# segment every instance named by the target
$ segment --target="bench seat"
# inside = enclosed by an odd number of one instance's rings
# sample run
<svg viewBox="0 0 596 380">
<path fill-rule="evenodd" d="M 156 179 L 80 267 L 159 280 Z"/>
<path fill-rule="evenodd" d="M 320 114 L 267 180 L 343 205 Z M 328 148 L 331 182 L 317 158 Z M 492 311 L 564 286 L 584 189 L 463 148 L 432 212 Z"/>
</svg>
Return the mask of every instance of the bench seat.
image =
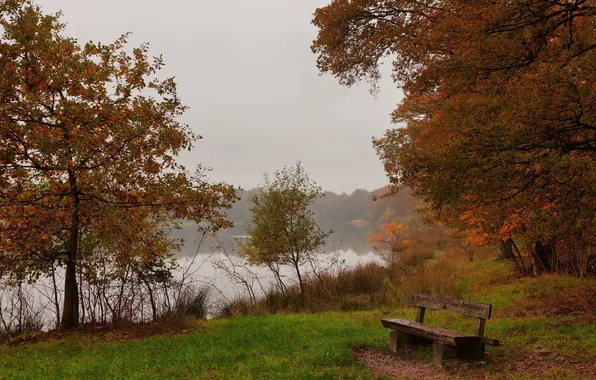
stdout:
<svg viewBox="0 0 596 380">
<path fill-rule="evenodd" d="M 439 341 L 445 344 L 460 348 L 468 348 L 477 347 L 481 344 L 482 338 L 476 335 L 469 335 L 456 331 L 429 325 L 413 321 L 402 319 L 382 319 L 381 321 L 384 327 L 409 335 L 411 335 L 427 339 L 430 341 Z"/>
<path fill-rule="evenodd" d="M 490 318 L 492 311 L 492 305 L 442 297 L 414 294 L 411 298 L 410 303 L 418 308 L 418 313 L 415 321 L 403 319 L 381 319 L 382 325 L 386 328 L 391 329 L 390 336 L 390 348 L 393 352 L 397 352 L 398 348 L 408 345 L 433 345 L 433 358 L 436 365 L 442 367 L 445 360 L 456 358 L 470 360 L 480 360 L 484 357 L 486 344 L 499 345 L 499 340 L 485 338 L 484 333 L 486 320 Z M 476 334 L 470 334 L 430 325 L 424 323 L 424 319 L 427 308 L 434 310 L 444 310 L 459 313 L 471 317 L 477 318 Z"/>
</svg>

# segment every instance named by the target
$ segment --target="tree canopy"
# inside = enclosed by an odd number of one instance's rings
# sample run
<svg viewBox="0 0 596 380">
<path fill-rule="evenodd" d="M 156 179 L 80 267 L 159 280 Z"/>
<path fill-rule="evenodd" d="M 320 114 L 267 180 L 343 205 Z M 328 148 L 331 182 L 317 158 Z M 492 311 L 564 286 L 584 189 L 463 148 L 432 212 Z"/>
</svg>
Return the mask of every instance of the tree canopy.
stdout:
<svg viewBox="0 0 596 380">
<path fill-rule="evenodd" d="M 541 0 L 498 1 L 356 0 L 334 0 L 327 6 L 317 10 L 313 21 L 320 31 L 312 47 L 317 56 L 320 70 L 334 75 L 346 86 L 367 79 L 375 85 L 379 78 L 379 65 L 392 58 L 393 77 L 406 96 L 393 113 L 393 121 L 401 125 L 373 141 L 395 190 L 407 185 L 424 201 L 435 216 L 473 234 L 493 240 L 518 234 L 541 245 L 555 246 L 567 238 L 592 244 L 596 223 L 596 49 L 596 2 L 588 0 L 559 1 Z M 550 267 L 536 256 L 542 267 Z"/>
<path fill-rule="evenodd" d="M 321 188 L 311 181 L 301 164 L 297 163 L 296 167 L 285 167 L 281 170 L 275 172 L 272 179 L 265 175 L 265 182 L 260 192 L 255 194 L 251 199 L 252 205 L 252 218 L 248 225 L 247 229 L 250 239 L 245 243 L 240 252 L 248 257 L 250 261 L 256 264 L 266 264 L 273 270 L 281 284 L 277 265 L 290 265 L 296 272 L 301 291 L 304 292 L 303 276 L 300 267 L 319 253 L 328 234 L 322 231 L 316 223 L 310 206 L 315 199 L 322 195 Z"/>
<path fill-rule="evenodd" d="M 66 265 L 66 274 L 62 323 L 65 328 L 78 325 L 78 295 L 76 273 L 81 247 L 81 236 L 89 236 L 104 249 L 121 258 L 133 255 L 146 261 L 168 254 L 175 244 L 162 234 L 162 228 L 181 218 L 193 220 L 208 228 L 218 229 L 229 225 L 221 210 L 229 206 L 234 197 L 234 188 L 225 184 L 211 184 L 205 181 L 203 168 L 192 174 L 176 162 L 176 155 L 190 149 L 199 137 L 178 120 L 186 109 L 179 98 L 173 78 L 162 79 L 158 75 L 164 63 L 160 56 L 151 57 L 147 43 L 129 50 L 126 34 L 110 44 L 91 42 L 80 45 L 76 39 L 64 36 L 59 16 L 43 14 L 40 7 L 23 0 L 0 1 L 0 73 L 0 272 L 15 272 L 19 263 L 23 272 L 30 275 L 38 269 L 34 262 L 56 262 Z"/>
</svg>

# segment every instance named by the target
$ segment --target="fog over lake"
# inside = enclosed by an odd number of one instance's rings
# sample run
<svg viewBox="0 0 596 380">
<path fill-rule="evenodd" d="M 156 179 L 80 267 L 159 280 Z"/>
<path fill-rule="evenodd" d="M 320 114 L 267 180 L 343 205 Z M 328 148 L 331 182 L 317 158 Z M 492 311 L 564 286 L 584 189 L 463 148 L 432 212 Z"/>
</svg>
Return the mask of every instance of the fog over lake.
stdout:
<svg viewBox="0 0 596 380">
<path fill-rule="evenodd" d="M 184 243 L 180 251 L 176 253 L 177 262 L 182 267 L 178 274 L 186 271 L 193 274 L 194 281 L 200 285 L 205 285 L 211 287 L 211 294 L 215 302 L 232 299 L 243 294 L 244 290 L 243 286 L 227 276 L 215 263 L 230 263 L 230 258 L 239 259 L 237 252 L 239 241 L 246 237 L 246 231 L 240 226 L 218 232 L 216 237 L 208 237 L 201 239 L 202 235 L 194 223 L 185 223 L 171 233 L 173 237 L 183 239 Z M 319 257 L 322 268 L 329 265 L 332 260 L 337 260 L 337 265 L 342 268 L 350 268 L 371 262 L 381 262 L 380 257 L 372 250 L 367 241 L 367 234 L 376 228 L 373 224 L 359 228 L 349 223 L 337 223 L 330 225 L 321 225 L 324 231 L 333 231 L 327 239 L 327 243 Z M 250 270 L 256 274 L 265 288 L 269 288 L 273 280 L 270 270 L 264 266 L 249 266 Z M 294 282 L 295 274 L 292 268 L 288 267 L 282 270 L 282 274 L 289 284 Z M 304 269 L 308 272 L 309 268 L 305 265 Z"/>
<path fill-rule="evenodd" d="M 188 222 L 181 225 L 179 229 L 175 229 L 171 233 L 172 236 L 179 239 L 183 239 L 184 244 L 181 250 L 175 254 L 177 258 L 182 258 L 194 255 L 199 249 L 199 254 L 208 254 L 218 250 L 215 246 L 222 244 L 227 253 L 233 253 L 236 249 L 236 240 L 247 236 L 245 229 L 241 226 L 236 226 L 232 228 L 220 231 L 216 235 L 216 237 L 205 239 L 201 242 L 202 235 L 198 230 L 196 224 Z M 338 250 L 346 252 L 351 251 L 358 256 L 367 255 L 373 251 L 367 241 L 367 235 L 377 227 L 375 223 L 362 227 L 357 227 L 350 223 L 332 223 L 334 224 L 320 225 L 321 229 L 326 232 L 331 231 L 324 249 L 325 253 L 332 253 Z"/>
</svg>

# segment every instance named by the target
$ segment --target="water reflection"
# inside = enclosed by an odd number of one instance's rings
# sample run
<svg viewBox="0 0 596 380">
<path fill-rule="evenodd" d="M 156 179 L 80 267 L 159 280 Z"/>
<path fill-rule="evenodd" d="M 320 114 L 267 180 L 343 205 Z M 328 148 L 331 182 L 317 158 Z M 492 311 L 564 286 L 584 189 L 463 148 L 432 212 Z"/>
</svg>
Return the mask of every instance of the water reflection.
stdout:
<svg viewBox="0 0 596 380">
<path fill-rule="evenodd" d="M 240 226 L 218 232 L 216 239 L 204 239 L 201 241 L 202 234 L 197 231 L 196 225 L 191 223 L 184 223 L 181 228 L 175 230 L 171 233 L 173 237 L 183 239 L 184 243 L 183 248 L 175 255 L 179 258 L 182 258 L 194 255 L 198 249 L 201 254 L 213 253 L 218 250 L 215 246 L 221 244 L 223 248 L 226 252 L 231 253 L 236 252 L 237 248 L 236 238 L 246 237 L 246 231 Z M 334 231 L 327 239 L 327 243 L 324 249 L 325 253 L 331 253 L 339 250 L 344 251 L 349 251 L 353 254 L 359 256 L 371 254 L 371 248 L 367 241 L 367 235 L 373 231 L 376 226 L 372 225 L 368 225 L 363 227 L 357 227 L 349 223 L 340 223 L 342 224 L 322 225 L 321 228 L 325 231 Z"/>
<path fill-rule="evenodd" d="M 213 290 L 212 296 L 216 302 L 238 296 L 246 296 L 244 286 L 219 270 L 215 262 L 230 260 L 221 252 L 224 251 L 232 257 L 237 257 L 238 240 L 247 237 L 245 229 L 240 226 L 219 232 L 215 239 L 209 238 L 201 239 L 201 235 L 197 230 L 196 225 L 188 223 L 181 226 L 181 228 L 172 232 L 172 237 L 184 239 L 183 248 L 176 255 L 179 263 L 183 269 L 190 266 L 192 272 L 199 283 L 208 284 Z M 341 268 L 350 268 L 362 264 L 381 261 L 380 257 L 373 253 L 367 241 L 367 236 L 376 226 L 369 225 L 362 227 L 357 227 L 349 223 L 326 225 L 320 227 L 325 231 L 334 231 L 327 240 L 327 244 L 324 249 L 325 253 L 318 258 L 321 263 L 328 261 L 337 252 Z M 259 281 L 269 289 L 274 279 L 268 268 L 257 266 L 249 266 L 250 270 L 259 277 Z M 289 284 L 295 283 L 294 279 L 295 275 L 292 268 L 286 267 L 281 272 L 285 282 Z M 304 268 L 304 273 L 308 273 L 309 268 Z M 195 257 L 196 252 L 200 254 Z"/>
</svg>

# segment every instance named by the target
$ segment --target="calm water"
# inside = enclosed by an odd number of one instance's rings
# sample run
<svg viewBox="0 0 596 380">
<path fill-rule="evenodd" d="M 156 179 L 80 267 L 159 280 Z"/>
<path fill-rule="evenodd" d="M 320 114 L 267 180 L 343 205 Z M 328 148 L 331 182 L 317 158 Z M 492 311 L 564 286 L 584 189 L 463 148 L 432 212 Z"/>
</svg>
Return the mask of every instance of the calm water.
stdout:
<svg viewBox="0 0 596 380">
<path fill-rule="evenodd" d="M 184 224 L 181 229 L 173 231 L 172 235 L 177 238 L 182 238 L 184 241 L 184 246 L 182 250 L 176 254 L 177 257 L 182 258 L 195 255 L 197 248 L 200 254 L 208 254 L 218 250 L 214 245 L 222 244 L 224 249 L 230 253 L 236 249 L 235 238 L 246 236 L 245 230 L 241 227 L 237 227 L 219 232 L 216 239 L 217 243 L 213 241 L 208 242 L 204 240 L 199 248 L 200 239 L 202 235 L 198 232 L 196 226 L 191 224 Z M 370 254 L 372 250 L 367 241 L 367 235 L 377 227 L 373 225 L 362 227 L 355 227 L 351 224 L 347 223 L 335 224 L 326 226 L 322 226 L 323 231 L 333 231 L 327 239 L 327 244 L 323 251 L 329 253 L 337 251 L 335 250 L 350 251 L 356 255 L 366 256 Z"/>
<path fill-rule="evenodd" d="M 229 299 L 245 295 L 244 285 L 227 275 L 221 268 L 222 264 L 231 268 L 233 262 L 240 263 L 241 259 L 237 254 L 237 239 L 245 237 L 246 233 L 242 228 L 235 228 L 218 233 L 216 239 L 201 239 L 201 235 L 194 226 L 188 224 L 173 232 L 173 236 L 184 239 L 184 245 L 181 251 L 177 253 L 178 262 L 184 268 L 188 268 L 188 273 L 192 273 L 194 282 L 212 287 L 212 295 L 215 301 Z M 325 253 L 320 256 L 320 264 L 322 268 L 328 267 L 333 259 L 337 259 L 341 268 L 348 268 L 371 262 L 380 262 L 379 256 L 374 253 L 368 243 L 366 237 L 374 226 L 356 227 L 347 223 L 324 227 L 324 231 L 334 230 L 327 240 L 327 244 L 324 249 Z M 261 293 L 260 288 L 270 288 L 273 278 L 268 268 L 253 266 L 241 267 L 237 265 L 236 272 L 251 280 L 256 292 Z M 290 268 L 283 268 L 282 273 L 285 283 L 290 284 L 294 282 L 295 272 Z M 310 270 L 305 267 L 304 271 Z"/>
<path fill-rule="evenodd" d="M 182 269 L 176 274 L 179 279 L 185 274 L 187 283 L 206 286 L 211 289 L 211 300 L 216 307 L 219 302 L 229 301 L 237 297 L 247 297 L 246 288 L 238 279 L 231 278 L 223 269 L 224 266 L 232 269 L 232 262 L 236 263 L 235 272 L 251 284 L 257 297 L 271 287 L 273 277 L 268 268 L 247 265 L 237 253 L 237 238 L 247 234 L 241 227 L 219 233 L 216 239 L 205 239 L 199 244 L 201 236 L 197 231 L 196 226 L 186 225 L 172 233 L 173 237 L 184 239 L 183 249 L 175 255 Z M 327 226 L 324 231 L 331 229 L 336 232 L 330 236 L 324 253 L 319 256 L 321 268 L 327 268 L 333 260 L 335 271 L 339 268 L 348 268 L 370 262 L 380 262 L 380 258 L 372 252 L 367 242 L 366 237 L 372 227 L 357 228 L 348 223 L 334 226 Z M 25 285 L 24 289 L 30 298 L 34 310 L 42 310 L 41 318 L 46 323 L 45 328 L 51 328 L 54 320 L 52 301 L 53 290 L 49 279 L 41 279 L 35 284 Z M 281 272 L 284 282 L 289 285 L 295 282 L 295 272 L 290 268 L 284 268 Z M 56 273 L 60 302 L 62 297 L 64 278 L 64 270 L 60 269 Z M 301 273 L 307 273 L 311 267 L 303 267 Z M 0 298 L 8 295 L 0 291 Z"/>
</svg>

